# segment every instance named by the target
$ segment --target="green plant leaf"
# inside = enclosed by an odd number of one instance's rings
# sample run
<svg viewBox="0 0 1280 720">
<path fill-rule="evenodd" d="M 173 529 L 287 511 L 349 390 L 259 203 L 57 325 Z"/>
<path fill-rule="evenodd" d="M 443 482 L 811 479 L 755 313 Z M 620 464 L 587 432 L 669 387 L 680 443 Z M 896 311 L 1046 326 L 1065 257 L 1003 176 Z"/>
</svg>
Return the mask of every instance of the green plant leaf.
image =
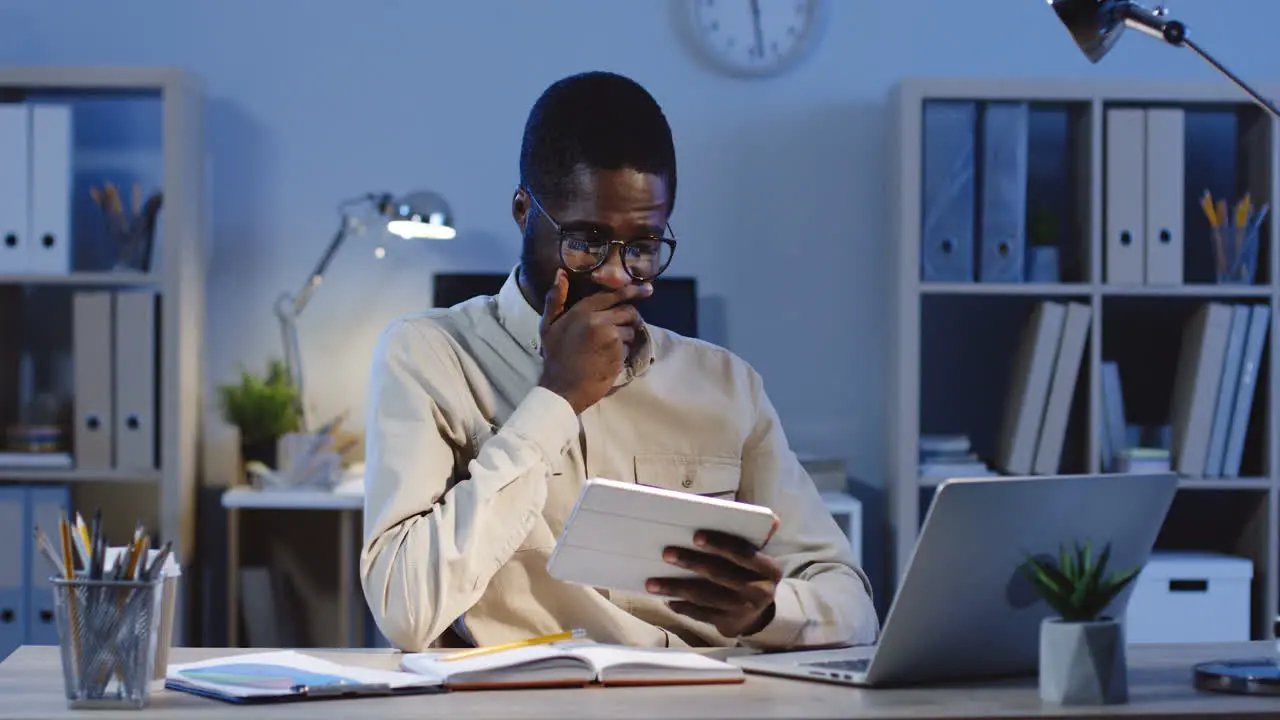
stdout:
<svg viewBox="0 0 1280 720">
<path fill-rule="evenodd" d="M 296 388 L 290 380 L 287 367 L 282 360 L 271 360 L 264 375 L 259 376 L 241 368 L 238 382 L 222 385 L 216 388 L 223 419 L 239 429 L 242 443 L 246 444 L 272 440 L 290 432 L 296 432 L 301 426 L 301 400 Z"/>
<path fill-rule="evenodd" d="M 1108 542 L 1095 557 L 1092 540 L 1074 543 L 1071 548 L 1065 543 L 1059 547 L 1056 564 L 1051 560 L 1040 560 L 1024 551 L 1026 559 L 1021 568 L 1037 593 L 1062 619 L 1071 622 L 1096 620 L 1110 603 L 1140 572 L 1140 568 L 1106 574 L 1111 556 L 1111 547 Z"/>
</svg>

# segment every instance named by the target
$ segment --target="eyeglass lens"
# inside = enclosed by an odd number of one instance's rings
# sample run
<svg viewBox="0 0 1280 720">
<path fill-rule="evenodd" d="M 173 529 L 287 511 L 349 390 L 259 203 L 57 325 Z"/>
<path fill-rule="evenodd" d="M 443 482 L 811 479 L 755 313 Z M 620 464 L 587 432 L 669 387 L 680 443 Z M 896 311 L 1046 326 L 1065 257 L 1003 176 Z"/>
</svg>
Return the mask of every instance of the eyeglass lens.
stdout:
<svg viewBox="0 0 1280 720">
<path fill-rule="evenodd" d="M 641 238 L 628 241 L 621 249 L 624 266 L 631 275 L 638 279 L 652 279 L 665 270 L 671 259 L 673 251 L 670 243 L 658 238 Z M 592 270 L 601 265 L 607 258 L 612 246 L 608 240 L 584 234 L 567 233 L 562 237 L 561 248 L 562 261 L 569 270 L 582 272 Z"/>
</svg>

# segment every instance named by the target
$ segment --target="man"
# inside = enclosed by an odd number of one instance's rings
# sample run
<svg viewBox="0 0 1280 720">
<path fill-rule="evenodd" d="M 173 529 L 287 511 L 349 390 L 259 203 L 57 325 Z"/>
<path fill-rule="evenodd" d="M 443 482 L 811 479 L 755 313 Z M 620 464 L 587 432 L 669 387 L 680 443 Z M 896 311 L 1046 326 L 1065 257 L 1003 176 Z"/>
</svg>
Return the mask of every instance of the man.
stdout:
<svg viewBox="0 0 1280 720">
<path fill-rule="evenodd" d="M 521 261 L 499 293 L 396 320 L 380 338 L 373 365 L 367 433 L 366 528 L 361 567 L 365 595 L 382 632 L 401 650 L 416 651 L 455 638 L 483 646 L 581 627 L 596 641 L 648 646 L 746 645 L 769 648 L 872 642 L 878 630 L 869 583 L 790 448 L 758 376 L 745 362 L 721 348 L 644 324 L 633 303 L 653 292 L 652 280 L 667 269 L 676 245 L 667 220 L 674 206 L 677 175 L 671 132 L 660 108 L 642 87 L 619 75 L 598 72 L 572 76 L 550 86 L 535 104 L 526 125 L 511 213 L 524 238 Z M 693 548 L 668 548 L 666 562 L 697 571 L 699 580 L 652 579 L 651 589 L 679 599 L 671 602 L 559 582 L 545 570 L 558 535 L 587 477 L 604 477 L 766 505 L 781 519 L 775 534 L 762 551 L 737 538 L 700 533 Z"/>
</svg>

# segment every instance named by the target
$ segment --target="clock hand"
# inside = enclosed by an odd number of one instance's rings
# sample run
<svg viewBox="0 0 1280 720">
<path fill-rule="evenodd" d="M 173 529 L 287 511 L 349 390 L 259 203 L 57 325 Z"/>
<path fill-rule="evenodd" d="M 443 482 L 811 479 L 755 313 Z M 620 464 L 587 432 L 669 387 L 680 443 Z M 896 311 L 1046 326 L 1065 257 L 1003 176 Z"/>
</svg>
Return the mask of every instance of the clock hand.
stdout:
<svg viewBox="0 0 1280 720">
<path fill-rule="evenodd" d="M 762 58 L 763 56 L 763 43 L 761 23 L 759 0 L 751 0 L 750 4 L 751 8 L 754 28 L 756 56 Z"/>
</svg>

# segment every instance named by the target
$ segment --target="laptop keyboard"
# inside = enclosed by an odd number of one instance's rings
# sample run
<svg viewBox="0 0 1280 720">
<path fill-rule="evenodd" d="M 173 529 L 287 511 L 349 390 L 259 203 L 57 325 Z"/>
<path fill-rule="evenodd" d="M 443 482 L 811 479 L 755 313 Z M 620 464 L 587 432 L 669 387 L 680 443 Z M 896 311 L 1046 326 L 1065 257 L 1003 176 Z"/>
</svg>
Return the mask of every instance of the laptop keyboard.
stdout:
<svg viewBox="0 0 1280 720">
<path fill-rule="evenodd" d="M 869 664 L 869 658 L 861 658 L 857 659 L 820 661 L 805 663 L 806 666 L 811 667 L 836 670 L 840 670 L 852 672 L 862 672 L 866 670 Z"/>
</svg>

